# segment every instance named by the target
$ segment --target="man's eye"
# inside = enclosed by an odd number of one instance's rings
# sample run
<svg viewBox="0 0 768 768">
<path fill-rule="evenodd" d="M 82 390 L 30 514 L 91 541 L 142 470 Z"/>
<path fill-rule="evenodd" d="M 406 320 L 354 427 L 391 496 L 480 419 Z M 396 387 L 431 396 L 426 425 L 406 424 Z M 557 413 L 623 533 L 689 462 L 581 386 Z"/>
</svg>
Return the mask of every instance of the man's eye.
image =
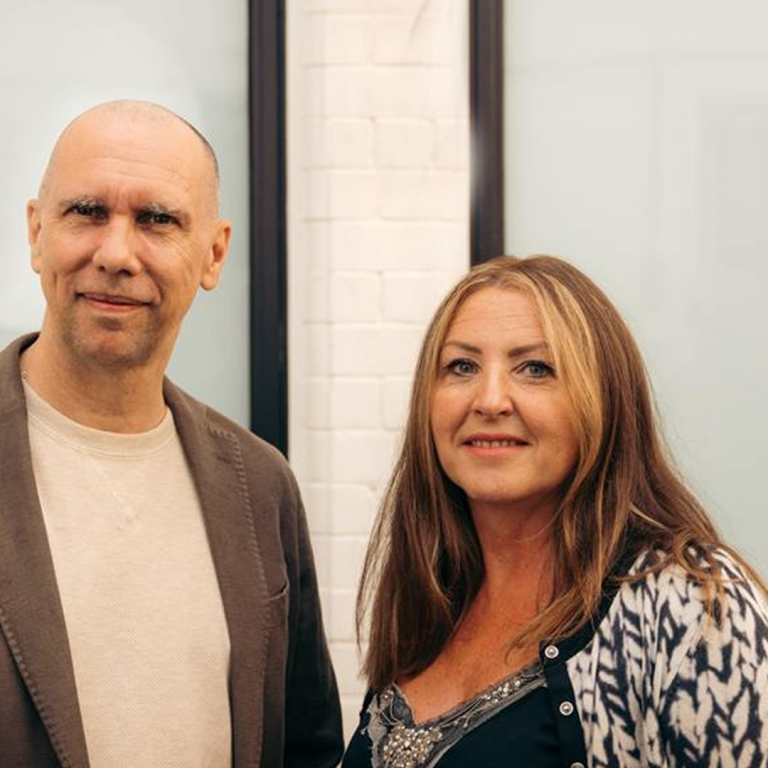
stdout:
<svg viewBox="0 0 768 768">
<path fill-rule="evenodd" d="M 174 219 L 172 215 L 164 212 L 153 212 L 149 211 L 140 214 L 137 219 L 140 224 L 163 226 L 173 223 Z"/>
<path fill-rule="evenodd" d="M 84 203 L 76 204 L 72 209 L 77 215 L 92 218 L 104 218 L 104 210 L 100 206 Z"/>
<path fill-rule="evenodd" d="M 462 376 L 467 376 L 476 372 L 477 366 L 473 361 L 466 359 L 459 359 L 452 361 L 448 364 L 447 369 L 450 372 Z"/>
</svg>

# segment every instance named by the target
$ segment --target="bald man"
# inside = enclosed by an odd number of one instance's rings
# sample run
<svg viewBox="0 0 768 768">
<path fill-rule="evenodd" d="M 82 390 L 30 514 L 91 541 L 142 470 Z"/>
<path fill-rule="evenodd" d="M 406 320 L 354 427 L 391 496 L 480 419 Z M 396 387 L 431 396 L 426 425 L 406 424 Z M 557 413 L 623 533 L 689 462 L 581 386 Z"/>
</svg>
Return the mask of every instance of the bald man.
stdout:
<svg viewBox="0 0 768 768">
<path fill-rule="evenodd" d="M 171 767 L 332 768 L 342 752 L 338 696 L 324 637 L 307 528 L 295 480 L 277 451 L 174 386 L 164 375 L 184 316 L 199 289 L 215 289 L 227 254 L 232 224 L 218 216 L 218 166 L 211 146 L 192 126 L 162 106 L 116 101 L 85 112 L 64 130 L 54 149 L 37 198 L 26 208 L 32 267 L 39 277 L 47 305 L 41 331 L 14 341 L 0 356 L 0 767 L 135 768 Z"/>
</svg>

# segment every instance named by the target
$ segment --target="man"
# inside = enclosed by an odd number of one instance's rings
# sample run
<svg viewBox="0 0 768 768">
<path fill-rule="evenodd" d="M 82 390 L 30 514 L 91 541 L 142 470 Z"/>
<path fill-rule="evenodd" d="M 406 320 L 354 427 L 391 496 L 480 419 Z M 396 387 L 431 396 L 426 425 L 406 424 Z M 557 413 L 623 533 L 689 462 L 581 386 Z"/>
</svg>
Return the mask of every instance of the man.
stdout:
<svg viewBox="0 0 768 768">
<path fill-rule="evenodd" d="M 67 127 L 56 144 L 37 198 L 27 208 L 32 267 L 39 275 L 47 306 L 41 332 L 15 341 L 0 356 L 0 767 L 143 768 L 158 766 L 331 768 L 340 758 L 341 740 L 337 691 L 325 644 L 307 528 L 295 480 L 276 450 L 176 388 L 163 376 L 182 321 L 197 291 L 216 287 L 230 240 L 231 223 L 219 218 L 217 165 L 212 149 L 194 128 L 165 108 L 141 102 L 113 102 L 87 111 Z"/>
</svg>

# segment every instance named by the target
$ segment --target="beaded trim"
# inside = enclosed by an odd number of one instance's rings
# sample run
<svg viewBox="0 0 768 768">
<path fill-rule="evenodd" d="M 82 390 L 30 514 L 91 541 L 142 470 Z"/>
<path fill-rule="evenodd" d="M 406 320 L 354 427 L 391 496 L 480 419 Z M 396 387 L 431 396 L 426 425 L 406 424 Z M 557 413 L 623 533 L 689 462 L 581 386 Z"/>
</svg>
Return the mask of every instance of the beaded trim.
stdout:
<svg viewBox="0 0 768 768">
<path fill-rule="evenodd" d="M 416 724 L 410 707 L 405 696 L 396 684 L 392 684 L 372 698 L 368 708 L 369 720 L 364 730 L 371 741 L 372 768 L 432 768 L 443 755 L 467 733 L 528 693 L 546 684 L 541 665 L 537 662 L 494 684 L 473 698 L 460 704 L 441 716 Z"/>
</svg>

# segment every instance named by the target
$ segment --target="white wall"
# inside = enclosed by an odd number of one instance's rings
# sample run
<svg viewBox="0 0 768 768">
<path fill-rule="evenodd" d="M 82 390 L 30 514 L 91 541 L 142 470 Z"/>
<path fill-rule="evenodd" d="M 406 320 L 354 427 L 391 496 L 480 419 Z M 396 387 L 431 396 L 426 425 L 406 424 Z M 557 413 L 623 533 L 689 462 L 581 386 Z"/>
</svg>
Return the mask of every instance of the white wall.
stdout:
<svg viewBox="0 0 768 768">
<path fill-rule="evenodd" d="M 222 212 L 235 222 L 234 242 L 221 286 L 213 293 L 200 296 L 186 321 L 171 366 L 171 374 L 180 385 L 244 424 L 248 423 L 248 167 L 247 78 L 247 3 L 241 2 L 222 5 L 204 0 L 133 0 L 130 4 L 116 0 L 40 0 L 21 3 L 0 0 L 0 90 L 3 96 L 0 126 L 0 260 L 0 348 L 20 333 L 39 328 L 44 305 L 37 281 L 29 266 L 24 213 L 26 200 L 33 197 L 57 134 L 76 114 L 99 102 L 119 98 L 138 98 L 161 102 L 190 120 L 207 136 L 219 154 L 222 174 Z"/>
<path fill-rule="evenodd" d="M 324 602 L 325 620 L 340 686 L 347 735 L 355 727 L 362 694 L 353 629 L 353 604 L 360 566 L 376 505 L 389 473 L 399 436 L 415 354 L 427 321 L 443 293 L 468 268 L 468 150 L 467 3 L 463 0 L 290 0 L 289 7 L 289 155 L 290 457 L 302 486 L 308 510 Z"/>
<path fill-rule="evenodd" d="M 602 285 L 630 321 L 647 358 L 670 441 L 682 467 L 732 543 L 740 547 L 768 575 L 768 516 L 765 512 L 764 466 L 768 428 L 768 267 L 768 45 L 768 3 L 755 0 L 512 0 L 506 3 L 506 199 L 507 251 L 522 255 L 532 252 L 552 252 L 575 262 Z"/>
</svg>

